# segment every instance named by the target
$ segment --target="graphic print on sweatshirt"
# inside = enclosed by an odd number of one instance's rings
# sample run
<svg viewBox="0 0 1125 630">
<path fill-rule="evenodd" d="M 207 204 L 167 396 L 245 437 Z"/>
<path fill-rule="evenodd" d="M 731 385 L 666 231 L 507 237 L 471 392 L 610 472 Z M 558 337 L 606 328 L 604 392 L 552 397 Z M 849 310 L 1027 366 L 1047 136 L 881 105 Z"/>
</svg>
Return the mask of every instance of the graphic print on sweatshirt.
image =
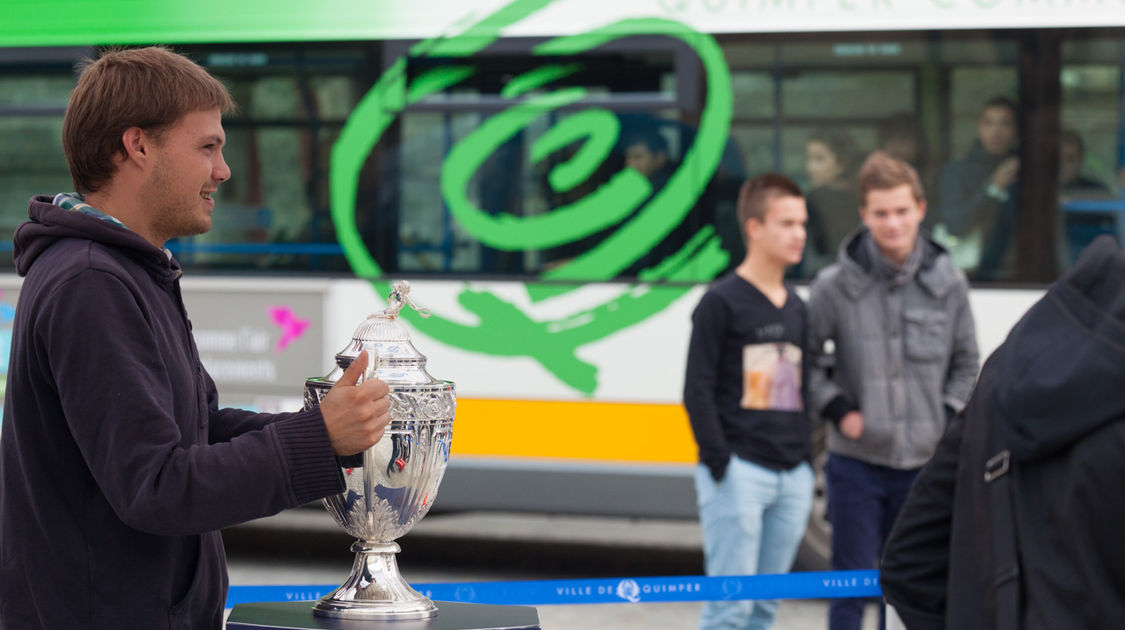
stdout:
<svg viewBox="0 0 1125 630">
<path fill-rule="evenodd" d="M 801 348 L 789 342 L 771 342 L 743 346 L 743 392 L 740 405 L 743 409 L 788 411 L 804 411 L 801 393 L 802 364 L 803 354 Z"/>
</svg>

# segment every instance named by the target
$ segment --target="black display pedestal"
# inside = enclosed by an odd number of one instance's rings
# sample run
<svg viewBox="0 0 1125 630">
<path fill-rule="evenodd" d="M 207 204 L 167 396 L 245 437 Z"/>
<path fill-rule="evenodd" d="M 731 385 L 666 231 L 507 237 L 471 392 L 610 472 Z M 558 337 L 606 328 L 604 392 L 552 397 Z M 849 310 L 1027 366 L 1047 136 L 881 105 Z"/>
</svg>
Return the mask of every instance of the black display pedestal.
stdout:
<svg viewBox="0 0 1125 630">
<path fill-rule="evenodd" d="M 513 630 L 541 630 L 536 608 L 531 607 L 472 604 L 435 601 L 439 613 L 437 617 L 420 620 L 371 621 L 346 620 L 317 616 L 313 614 L 314 601 L 248 603 L 235 605 L 226 622 L 226 630 Z"/>
</svg>

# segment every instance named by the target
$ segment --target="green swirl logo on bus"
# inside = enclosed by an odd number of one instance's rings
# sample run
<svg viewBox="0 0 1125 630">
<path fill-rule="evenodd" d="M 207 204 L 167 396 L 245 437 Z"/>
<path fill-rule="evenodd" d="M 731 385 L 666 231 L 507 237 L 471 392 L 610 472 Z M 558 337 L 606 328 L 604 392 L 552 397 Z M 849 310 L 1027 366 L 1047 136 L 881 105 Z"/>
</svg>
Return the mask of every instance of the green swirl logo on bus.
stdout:
<svg viewBox="0 0 1125 630">
<path fill-rule="evenodd" d="M 557 57 L 585 52 L 627 35 L 657 35 L 679 39 L 697 52 L 707 80 L 706 103 L 693 145 L 684 152 L 680 167 L 655 195 L 647 177 L 625 168 L 584 197 L 545 214 L 521 217 L 487 212 L 471 202 L 467 189 L 475 172 L 495 150 L 532 123 L 586 98 L 587 90 L 578 86 L 549 90 L 550 83 L 581 68 L 579 64 L 546 63 L 510 81 L 500 96 L 513 100 L 511 107 L 491 117 L 452 147 L 441 169 L 440 190 L 454 220 L 483 244 L 506 252 L 548 248 L 572 242 L 627 220 L 593 248 L 539 275 L 545 281 L 526 284 L 530 298 L 537 301 L 569 291 L 585 282 L 611 279 L 642 257 L 679 225 L 698 199 L 719 164 L 729 133 L 732 105 L 729 72 L 716 41 L 678 22 L 652 18 L 620 21 L 589 32 L 552 39 L 533 48 L 532 55 Z M 588 395 L 597 388 L 597 368 L 577 357 L 578 348 L 641 322 L 660 311 L 688 291 L 689 283 L 709 280 L 725 267 L 729 258 L 710 225 L 693 236 L 682 249 L 639 274 L 643 284 L 628 288 L 609 302 L 548 321 L 533 320 L 516 305 L 489 291 L 465 287 L 458 295 L 459 304 L 478 318 L 472 326 L 435 315 L 427 320 L 407 315 L 424 334 L 457 348 L 499 356 L 531 357 L 566 385 Z M 377 141 L 405 107 L 473 76 L 472 56 L 495 42 L 503 28 L 529 16 L 556 0 L 516 0 L 456 35 L 422 41 L 408 53 L 415 57 L 465 58 L 465 65 L 437 67 L 407 81 L 406 57 L 398 59 L 357 105 L 333 148 L 330 178 L 332 214 L 338 238 L 352 269 L 360 277 L 371 278 L 378 293 L 387 295 L 389 283 L 359 234 L 355 219 L 359 173 Z M 587 180 L 611 153 L 620 133 L 618 118 L 605 108 L 587 107 L 562 116 L 531 147 L 531 160 L 538 163 L 579 142 L 579 149 L 548 172 L 548 185 L 557 193 L 569 192 Z"/>
</svg>

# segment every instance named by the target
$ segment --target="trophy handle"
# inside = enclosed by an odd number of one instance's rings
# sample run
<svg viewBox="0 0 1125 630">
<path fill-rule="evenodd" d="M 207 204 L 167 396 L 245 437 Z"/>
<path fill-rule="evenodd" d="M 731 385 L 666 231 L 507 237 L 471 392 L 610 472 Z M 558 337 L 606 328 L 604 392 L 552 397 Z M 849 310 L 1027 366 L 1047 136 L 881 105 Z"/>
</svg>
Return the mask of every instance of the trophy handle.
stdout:
<svg viewBox="0 0 1125 630">
<path fill-rule="evenodd" d="M 371 342 L 362 342 L 362 350 L 367 352 L 368 356 L 368 363 L 363 373 L 357 382 L 357 385 L 376 378 L 379 359 L 379 354 L 375 343 Z"/>
</svg>

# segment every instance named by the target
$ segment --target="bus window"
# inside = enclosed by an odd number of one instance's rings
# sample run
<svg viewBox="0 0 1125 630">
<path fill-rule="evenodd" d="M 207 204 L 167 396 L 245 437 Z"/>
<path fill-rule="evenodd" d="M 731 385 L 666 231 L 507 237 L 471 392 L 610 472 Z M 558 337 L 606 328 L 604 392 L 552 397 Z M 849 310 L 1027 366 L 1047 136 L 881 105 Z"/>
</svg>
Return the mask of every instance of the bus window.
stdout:
<svg viewBox="0 0 1125 630">
<path fill-rule="evenodd" d="M 665 203 L 658 211 L 675 217 L 656 228 L 636 231 L 652 243 L 636 252 L 601 258 L 605 264 L 588 265 L 593 253 L 615 248 L 608 240 L 623 227 L 638 221 L 653 223 L 645 208 L 655 207 L 695 139 L 691 86 L 696 71 L 680 59 L 687 52 L 668 39 L 637 37 L 576 55 L 542 56 L 533 53 L 536 42 L 507 41 L 493 51 L 470 58 L 408 57 L 406 72 L 412 84 L 449 83 L 407 104 L 398 124 L 379 144 L 380 166 L 366 168 L 368 180 L 389 183 L 395 192 L 359 200 L 356 215 L 395 218 L 363 235 L 384 270 L 422 273 L 515 276 L 545 274 L 576 281 L 642 278 L 688 245 L 699 231 L 718 232 L 725 244 L 738 240 L 732 205 L 745 171 L 732 143 L 724 153 L 713 178 L 685 172 L 678 179 L 693 189 L 675 204 Z M 388 231 L 398 236 L 394 243 L 379 238 Z M 714 269 L 691 276 L 709 277 Z"/>
<path fill-rule="evenodd" d="M 1120 194 L 1125 175 L 1125 97 L 1121 85 L 1125 78 L 1125 48 L 1120 37 L 1073 37 L 1063 41 L 1060 79 L 1062 102 L 1058 152 L 1059 170 L 1059 256 L 1061 267 L 1068 267 L 1088 243 L 1100 234 L 1111 234 L 1121 241 L 1125 233 L 1125 203 Z"/>
<path fill-rule="evenodd" d="M 839 241 L 858 223 L 857 203 L 854 197 L 854 172 L 863 155 L 858 147 L 872 144 L 874 124 L 888 111 L 903 108 L 913 109 L 914 79 L 909 66 L 883 63 L 869 71 L 855 71 L 855 56 L 869 53 L 901 55 L 900 45 L 872 47 L 808 36 L 803 42 L 788 38 L 767 44 L 732 38 L 724 47 L 732 66 L 732 79 L 735 86 L 735 117 L 731 131 L 747 156 L 752 172 L 779 171 L 794 177 L 806 192 L 810 212 L 809 237 L 805 259 L 794 271 L 796 275 L 808 277 L 833 260 Z M 899 94 L 906 102 L 896 103 Z"/>
<path fill-rule="evenodd" d="M 799 277 L 811 278 L 816 271 L 835 260 L 840 243 L 860 224 L 856 179 L 859 165 L 872 150 L 882 149 L 915 165 L 928 192 L 928 224 L 940 242 L 949 247 L 959 265 L 975 278 L 997 280 L 1012 275 L 1017 168 L 996 196 L 1007 196 L 1006 207 L 986 197 L 986 204 L 972 198 L 988 186 L 981 180 L 1004 158 L 1019 152 L 1018 122 L 1014 116 L 1007 120 L 1008 139 L 988 147 L 1000 153 L 993 155 L 982 149 L 978 121 L 983 106 L 994 95 L 1014 100 L 1019 92 L 1019 47 L 1015 36 L 1001 33 L 945 32 L 925 33 L 818 35 L 736 38 L 723 41 L 734 84 L 735 116 L 731 129 L 755 175 L 772 169 L 790 175 L 804 187 L 809 208 L 809 230 L 805 261 L 795 270 Z"/>
<path fill-rule="evenodd" d="M 347 267 L 335 244 L 327 182 L 331 147 L 359 97 L 366 55 L 363 49 L 341 44 L 249 47 L 186 47 L 183 51 L 208 67 L 230 90 L 239 108 L 223 120 L 228 136 L 224 154 L 233 175 L 220 189 L 210 232 L 169 244 L 184 264 L 206 268 L 267 268 L 273 270 L 343 271 Z"/>
<path fill-rule="evenodd" d="M 414 41 L 221 43 L 178 46 L 227 83 L 240 109 L 224 120 L 232 179 L 221 187 L 210 233 L 168 244 L 186 268 L 348 273 L 332 214 L 332 153 L 361 101 L 403 60 L 407 86 L 424 93 L 395 110 L 360 168 L 353 221 L 381 273 L 553 278 L 570 281 L 708 280 L 715 268 L 731 268 L 745 255 L 733 211 L 739 185 L 748 176 L 776 170 L 796 179 L 808 196 L 811 217 L 805 261 L 791 271 L 807 280 L 837 257 L 840 243 L 859 223 L 854 177 L 859 162 L 878 147 L 915 165 L 927 190 L 927 227 L 974 281 L 1050 282 L 1095 235 L 1125 233 L 1118 196 L 1124 159 L 1120 29 L 1002 29 L 816 33 L 728 33 L 718 35 L 732 104 L 727 144 L 713 173 L 679 168 L 688 157 L 706 107 L 708 84 L 696 52 L 672 37 L 629 36 L 574 54 L 539 54 L 543 38 L 500 39 L 472 56 L 426 55 Z M 58 137 L 76 61 L 95 52 L 91 47 L 4 50 L 0 57 L 0 202 L 0 242 L 8 242 L 30 196 L 71 189 Z M 672 181 L 690 183 L 671 224 L 654 228 L 658 237 L 642 251 L 592 267 L 572 266 L 628 225 L 653 194 Z M 632 170 L 650 191 L 627 204 L 601 202 L 602 216 L 587 215 L 581 230 L 561 219 L 548 221 Z M 645 275 L 705 233 L 720 237 L 723 263 L 713 258 L 697 272 Z M 578 90 L 579 96 L 551 104 L 508 131 L 519 107 Z M 639 137 L 655 169 L 627 156 Z M 501 234 L 504 222 L 548 227 Z M 11 246 L 0 246 L 0 265 L 11 266 Z M 578 134 L 562 143 L 559 127 Z M 1037 55 L 1054 55 L 1054 63 L 1039 63 Z"/>
<path fill-rule="evenodd" d="M 403 117 L 400 145 L 397 150 L 399 162 L 398 251 L 396 260 L 391 261 L 387 268 L 414 273 L 473 273 L 487 266 L 497 272 L 506 271 L 519 273 L 523 263 L 514 256 L 501 260 L 503 253 L 484 250 L 450 215 L 445 206 L 439 184 L 444 161 L 452 147 L 480 125 L 484 116 L 472 111 L 438 112 L 422 111 L 406 113 Z M 498 169 L 503 158 L 517 165 L 523 161 L 517 152 L 522 146 L 521 137 L 505 143 L 487 161 L 476 183 L 469 190 L 469 201 L 509 213 L 522 214 L 519 199 L 521 169 Z M 394 211 L 385 207 L 378 212 Z"/>
<path fill-rule="evenodd" d="M 61 146 L 62 117 L 73 83 L 69 70 L 64 66 L 43 74 L 0 76 L 0 153 L 0 266 L 12 266 L 12 235 L 16 227 L 27 218 L 27 204 L 29 196 L 50 191 L 69 191 L 73 188 Z"/>
</svg>

